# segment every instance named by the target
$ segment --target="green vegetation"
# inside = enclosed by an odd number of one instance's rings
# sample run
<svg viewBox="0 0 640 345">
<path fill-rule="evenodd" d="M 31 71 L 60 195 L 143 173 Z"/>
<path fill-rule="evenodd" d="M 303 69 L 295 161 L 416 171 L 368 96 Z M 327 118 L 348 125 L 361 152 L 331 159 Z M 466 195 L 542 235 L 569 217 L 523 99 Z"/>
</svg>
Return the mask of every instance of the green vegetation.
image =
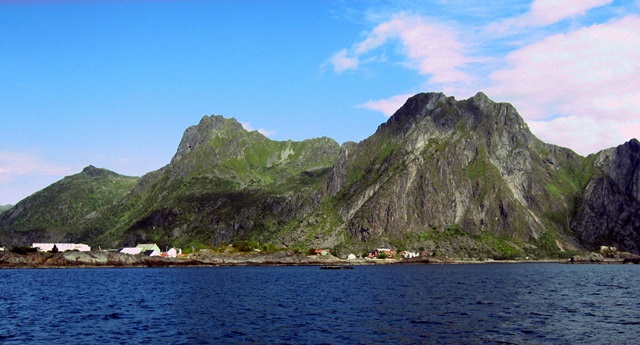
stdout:
<svg viewBox="0 0 640 345">
<path fill-rule="evenodd" d="M 480 236 L 476 237 L 479 242 L 483 244 L 494 252 L 493 258 L 497 260 L 513 260 L 523 258 L 525 253 L 519 248 L 513 245 L 508 238 L 496 236 L 488 232 L 483 232 Z"/>
<path fill-rule="evenodd" d="M 22 255 L 26 255 L 30 253 L 34 253 L 38 252 L 37 248 L 33 248 L 29 246 L 16 246 L 18 247 L 13 247 L 10 251 L 17 254 Z"/>
<path fill-rule="evenodd" d="M 481 179 L 485 179 L 487 172 L 489 163 L 483 158 L 477 158 L 468 165 L 466 169 L 466 173 L 472 182 L 477 182 Z"/>
<path fill-rule="evenodd" d="M 89 166 L 80 173 L 75 175 L 69 176 L 34 194 L 21 202 L 24 210 L 14 216 L 10 210 L 0 215 L 0 228 L 4 227 L 16 233 L 35 233 L 64 234 L 78 236 L 83 230 L 82 226 L 87 219 L 98 214 L 102 210 L 118 201 L 132 189 L 137 182 L 138 178 L 119 175 L 110 171 Z"/>
</svg>

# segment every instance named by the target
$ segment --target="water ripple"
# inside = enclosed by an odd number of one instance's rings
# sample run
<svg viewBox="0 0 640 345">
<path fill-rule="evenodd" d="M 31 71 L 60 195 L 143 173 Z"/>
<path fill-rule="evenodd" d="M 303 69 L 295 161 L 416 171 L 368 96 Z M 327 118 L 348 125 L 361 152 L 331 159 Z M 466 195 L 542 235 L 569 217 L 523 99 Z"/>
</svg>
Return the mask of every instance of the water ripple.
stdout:
<svg viewBox="0 0 640 345">
<path fill-rule="evenodd" d="M 640 276 L 635 265 L 618 266 L 538 264 L 492 264 L 486 265 L 358 267 L 354 270 L 330 272 L 313 267 L 254 267 L 126 269 L 4 270 L 0 270 L 0 319 L 0 344 L 75 344 L 98 343 L 123 344 L 160 342 L 176 344 L 262 344 L 266 343 L 291 344 L 445 343 L 450 344 L 553 344 L 634 343 L 640 331 Z"/>
</svg>

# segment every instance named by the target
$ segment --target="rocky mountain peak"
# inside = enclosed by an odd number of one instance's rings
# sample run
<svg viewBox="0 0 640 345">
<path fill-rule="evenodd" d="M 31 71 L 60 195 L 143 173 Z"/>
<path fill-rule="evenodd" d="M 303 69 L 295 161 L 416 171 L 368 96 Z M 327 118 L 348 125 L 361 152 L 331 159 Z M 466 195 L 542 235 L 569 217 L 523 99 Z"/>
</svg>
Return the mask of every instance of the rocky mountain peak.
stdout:
<svg viewBox="0 0 640 345">
<path fill-rule="evenodd" d="M 172 164 L 177 162 L 184 158 L 189 153 L 215 135 L 230 134 L 236 133 L 239 131 L 245 131 L 242 126 L 235 118 L 227 119 L 219 115 L 212 115 L 210 116 L 203 116 L 198 125 L 192 126 L 187 128 L 184 133 L 175 155 L 172 160 Z"/>
<path fill-rule="evenodd" d="M 409 98 L 402 107 L 397 110 L 388 121 L 387 124 L 407 124 L 413 120 L 418 120 L 423 118 L 436 108 L 443 102 L 449 101 L 450 102 L 455 102 L 455 97 L 448 97 L 442 93 L 420 93 Z"/>
<path fill-rule="evenodd" d="M 619 188 L 629 196 L 633 196 L 636 200 L 640 200 L 640 142 L 634 138 L 627 142 L 614 148 L 607 149 L 600 152 L 594 164 L 599 167 L 618 184 Z"/>
<path fill-rule="evenodd" d="M 487 95 L 482 92 L 478 92 L 477 94 L 467 100 L 471 102 L 479 108 L 482 109 L 486 109 L 495 104 L 497 104 L 492 100 L 487 96 Z"/>
<path fill-rule="evenodd" d="M 92 165 L 89 165 L 83 169 L 81 173 L 91 177 L 95 177 L 100 175 L 101 173 L 101 171 L 99 169 Z"/>
<path fill-rule="evenodd" d="M 89 165 L 82 170 L 80 174 L 74 175 L 69 176 L 69 177 L 80 176 L 85 176 L 89 178 L 94 179 L 112 177 L 118 176 L 118 174 L 112 171 L 102 168 L 98 168 L 92 165 Z"/>
</svg>

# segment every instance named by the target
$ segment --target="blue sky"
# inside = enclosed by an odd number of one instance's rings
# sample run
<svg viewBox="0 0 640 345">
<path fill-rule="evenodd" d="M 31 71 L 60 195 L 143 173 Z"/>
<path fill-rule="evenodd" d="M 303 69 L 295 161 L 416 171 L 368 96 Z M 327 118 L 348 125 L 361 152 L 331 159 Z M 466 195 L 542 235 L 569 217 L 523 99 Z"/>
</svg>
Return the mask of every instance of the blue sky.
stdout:
<svg viewBox="0 0 640 345">
<path fill-rule="evenodd" d="M 90 164 L 127 175 L 141 175 L 167 164 L 175 152 L 184 130 L 205 115 L 217 114 L 238 119 L 247 129 L 258 130 L 274 140 L 300 140 L 327 135 L 341 143 L 365 139 L 412 94 L 436 90 L 463 100 L 482 90 L 493 100 L 513 103 L 539 138 L 586 155 L 640 136 L 640 1 L 594 0 L 499 1 L 495 0 L 407 1 L 127 1 L 123 0 L 61 1 L 0 1 L 0 204 L 13 203 Z"/>
</svg>

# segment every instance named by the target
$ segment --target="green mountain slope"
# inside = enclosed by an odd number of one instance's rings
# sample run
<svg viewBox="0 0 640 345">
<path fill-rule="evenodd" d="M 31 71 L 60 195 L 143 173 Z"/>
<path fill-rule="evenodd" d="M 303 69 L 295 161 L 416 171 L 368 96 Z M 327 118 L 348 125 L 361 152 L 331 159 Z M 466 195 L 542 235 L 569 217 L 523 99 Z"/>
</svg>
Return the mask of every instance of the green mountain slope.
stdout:
<svg viewBox="0 0 640 345">
<path fill-rule="evenodd" d="M 67 177 L 26 198 L 9 210 L 0 215 L 0 236 L 4 243 L 25 245 L 37 241 L 44 241 L 73 242 L 77 240 L 84 240 L 78 236 L 83 230 L 83 224 L 95 218 L 100 216 L 99 212 L 123 197 L 137 182 L 138 178 L 123 176 L 107 170 L 88 166 L 81 173 Z"/>
<path fill-rule="evenodd" d="M 189 244 L 222 244 L 237 239 L 254 239 L 268 242 L 273 234 L 303 218 L 320 201 L 325 184 L 325 177 L 337 159 L 340 146 L 333 140 L 326 138 L 311 139 L 299 142 L 288 141 L 280 142 L 271 140 L 256 131 L 248 132 L 234 119 L 225 119 L 220 116 L 205 116 L 198 125 L 188 128 L 171 163 L 162 169 L 146 176 L 131 194 L 110 210 L 110 217 L 96 220 L 91 226 L 92 233 L 102 233 L 97 242 L 111 246 L 151 241 L 182 246 Z"/>
</svg>

